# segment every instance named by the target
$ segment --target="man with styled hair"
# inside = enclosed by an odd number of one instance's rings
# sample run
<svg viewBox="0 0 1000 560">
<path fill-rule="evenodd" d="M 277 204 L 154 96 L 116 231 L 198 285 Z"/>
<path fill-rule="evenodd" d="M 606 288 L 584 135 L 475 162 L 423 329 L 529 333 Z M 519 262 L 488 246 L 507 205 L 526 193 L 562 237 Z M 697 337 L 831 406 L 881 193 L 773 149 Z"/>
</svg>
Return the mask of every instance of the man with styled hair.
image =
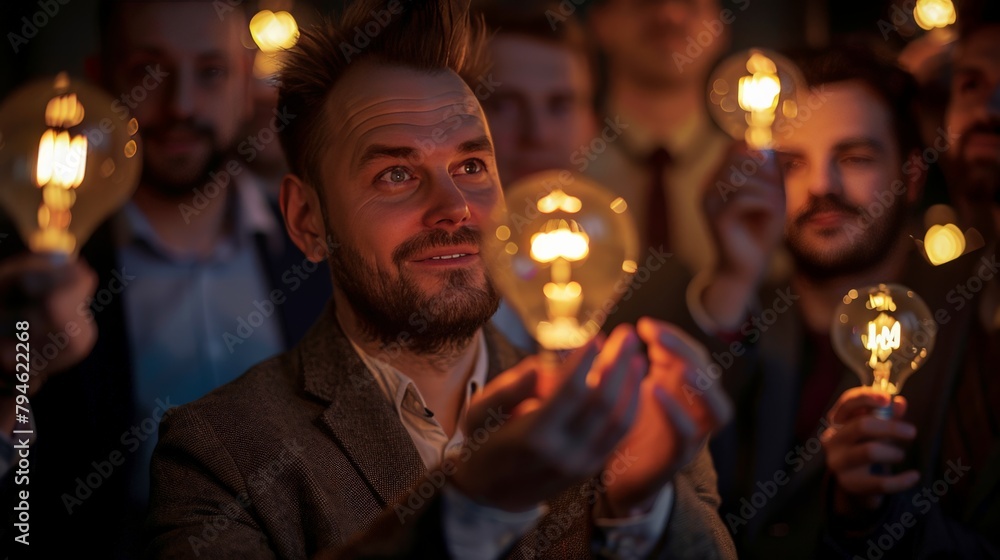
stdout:
<svg viewBox="0 0 1000 560">
<path fill-rule="evenodd" d="M 718 516 L 714 470 L 703 444 L 709 432 L 728 418 L 729 405 L 719 388 L 694 399 L 681 398 L 681 389 L 707 361 L 704 351 L 673 326 L 650 320 L 619 328 L 570 356 L 557 370 L 541 370 L 534 356 L 517 363 L 518 355 L 487 322 L 499 302 L 480 255 L 480 232 L 488 215 L 503 203 L 489 129 L 478 102 L 460 76 L 475 76 L 482 31 L 461 1 L 353 2 L 336 22 L 303 32 L 282 73 L 279 105 L 299 116 L 280 136 L 291 170 L 282 183 L 281 204 L 288 232 L 299 247 L 319 262 L 328 242 L 334 296 L 313 328 L 295 350 L 256 366 L 236 381 L 165 417 L 153 465 L 148 554 L 154 557 L 196 556 L 252 558 L 353 557 L 635 557 L 732 558 L 732 545 Z M 355 29 L 364 29 L 371 42 L 355 44 Z M 556 384 L 536 383 L 541 375 L 558 376 Z"/>
</svg>

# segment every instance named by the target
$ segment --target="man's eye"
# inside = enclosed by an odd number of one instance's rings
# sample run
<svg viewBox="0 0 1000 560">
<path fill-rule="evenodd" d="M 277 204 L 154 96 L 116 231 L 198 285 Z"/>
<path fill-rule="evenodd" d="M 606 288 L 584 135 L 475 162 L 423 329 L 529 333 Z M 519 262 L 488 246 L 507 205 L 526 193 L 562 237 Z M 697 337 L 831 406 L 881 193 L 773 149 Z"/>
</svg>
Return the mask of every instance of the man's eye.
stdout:
<svg viewBox="0 0 1000 560">
<path fill-rule="evenodd" d="M 787 172 L 799 169 L 804 165 L 801 160 L 791 159 L 784 159 L 780 160 L 780 164 L 783 170 Z"/>
<path fill-rule="evenodd" d="M 376 180 L 392 183 L 401 183 L 411 179 L 413 177 L 407 169 L 400 167 L 395 167 L 383 172 Z"/>
<path fill-rule="evenodd" d="M 467 161 L 462 164 L 461 169 L 462 173 L 467 174 L 476 174 L 485 171 L 485 163 L 478 159 L 472 159 Z"/>
<path fill-rule="evenodd" d="M 874 162 L 872 158 L 864 156 L 847 156 L 841 160 L 844 164 L 857 166 L 862 165 L 867 165 Z"/>
</svg>

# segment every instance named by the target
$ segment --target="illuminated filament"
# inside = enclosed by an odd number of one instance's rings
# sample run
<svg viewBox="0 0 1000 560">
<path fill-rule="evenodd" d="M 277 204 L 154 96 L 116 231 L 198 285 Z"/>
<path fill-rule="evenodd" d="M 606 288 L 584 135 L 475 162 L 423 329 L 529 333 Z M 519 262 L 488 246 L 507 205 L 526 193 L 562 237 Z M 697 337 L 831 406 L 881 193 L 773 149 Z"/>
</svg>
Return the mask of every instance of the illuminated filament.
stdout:
<svg viewBox="0 0 1000 560">
<path fill-rule="evenodd" d="M 762 149 L 770 147 L 772 140 L 771 124 L 773 124 L 781 88 L 781 84 L 775 63 L 761 53 L 754 53 L 749 58 L 746 66 L 750 75 L 740 78 L 738 88 L 738 102 L 740 107 L 747 112 L 747 121 L 749 126 L 746 133 L 746 141 L 751 148 Z"/>
<path fill-rule="evenodd" d="M 874 370 L 874 387 L 894 393 L 894 385 L 890 383 L 891 363 L 887 361 L 893 351 L 900 349 L 901 339 L 901 327 L 899 322 L 885 313 L 880 313 L 874 321 L 869 321 L 867 336 L 861 336 L 867 350 L 871 351 L 871 356 L 868 365 Z"/>
<path fill-rule="evenodd" d="M 550 272 L 551 281 L 543 285 L 548 321 L 539 322 L 537 333 L 538 340 L 544 347 L 554 349 L 575 347 L 581 339 L 586 338 L 577 316 L 583 300 L 582 286 L 572 279 L 572 263 L 584 260 L 589 253 L 589 237 L 575 220 L 552 219 L 547 222 L 542 231 L 532 235 L 530 254 L 535 261 L 541 263 L 551 263 Z M 561 205 L 565 203 L 566 199 L 556 201 Z"/>
<path fill-rule="evenodd" d="M 37 215 L 39 228 L 31 242 L 33 249 L 72 252 L 76 245 L 75 237 L 67 231 L 72 220 L 71 211 L 76 199 L 75 189 L 81 185 L 85 177 L 88 146 L 87 138 L 83 135 L 71 135 L 67 129 L 82 122 L 85 110 L 74 93 L 55 97 L 47 103 L 45 113 L 45 121 L 50 128 L 43 133 L 39 141 L 35 173 L 35 183 L 41 189 L 42 198 Z"/>
</svg>

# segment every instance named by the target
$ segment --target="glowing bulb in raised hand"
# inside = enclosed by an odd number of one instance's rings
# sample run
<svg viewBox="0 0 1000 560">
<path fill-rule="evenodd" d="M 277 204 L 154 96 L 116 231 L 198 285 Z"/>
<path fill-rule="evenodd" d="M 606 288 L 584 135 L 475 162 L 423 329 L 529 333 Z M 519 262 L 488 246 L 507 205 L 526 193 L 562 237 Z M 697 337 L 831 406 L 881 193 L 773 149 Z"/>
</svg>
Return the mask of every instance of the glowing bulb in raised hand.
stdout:
<svg viewBox="0 0 1000 560">
<path fill-rule="evenodd" d="M 917 0 L 913 10 L 914 20 L 917 25 L 927 31 L 937 28 L 943 28 L 955 23 L 957 18 L 955 7 L 951 0 Z"/>
<path fill-rule="evenodd" d="M 574 349 L 584 345 L 597 334 L 637 267 L 637 233 L 628 213 L 625 201 L 585 178 L 567 171 L 548 171 L 526 177 L 505 191 L 507 209 L 495 215 L 483 234 L 484 253 L 493 280 L 505 298 L 518 313 L 529 331 L 544 349 L 553 351 Z"/>
<path fill-rule="evenodd" d="M 40 253 L 74 255 L 101 221 L 127 201 L 138 182 L 141 158 L 136 136 L 138 125 L 135 119 L 123 120 L 114 109 L 113 100 L 100 90 L 81 81 L 71 80 L 63 73 L 55 78 L 34 82 L 15 92 L 0 105 L 0 133 L 6 142 L 0 153 L 0 203 L 31 250 Z"/>
<path fill-rule="evenodd" d="M 797 94 L 806 89 L 798 68 L 781 55 L 765 49 L 754 48 L 728 57 L 718 65 L 709 80 L 708 103 L 710 113 L 722 129 L 735 139 L 745 141 L 752 150 L 772 149 L 774 142 L 772 130 L 781 119 L 794 119 L 798 114 Z"/>
<path fill-rule="evenodd" d="M 937 328 L 930 311 L 922 299 L 911 290 L 898 284 L 881 284 L 848 291 L 835 313 L 831 334 L 833 346 L 840 359 L 858 375 L 863 385 L 872 387 L 891 396 L 898 394 L 907 378 L 925 362 L 933 349 Z M 881 416 L 887 418 L 891 415 L 891 405 L 877 412 Z"/>
</svg>

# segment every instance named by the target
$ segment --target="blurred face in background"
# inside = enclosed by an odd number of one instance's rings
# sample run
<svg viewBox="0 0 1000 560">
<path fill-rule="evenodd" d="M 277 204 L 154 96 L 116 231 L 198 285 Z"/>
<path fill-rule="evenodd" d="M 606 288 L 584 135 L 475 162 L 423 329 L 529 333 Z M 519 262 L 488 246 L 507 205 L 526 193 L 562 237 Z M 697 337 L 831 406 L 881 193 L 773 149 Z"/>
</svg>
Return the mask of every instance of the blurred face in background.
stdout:
<svg viewBox="0 0 1000 560">
<path fill-rule="evenodd" d="M 895 137 L 890 108 L 859 80 L 825 84 L 828 100 L 786 138 L 781 144 L 778 157 L 783 169 L 786 194 L 786 242 L 799 270 L 816 277 L 826 277 L 857 272 L 878 264 L 894 246 L 903 225 L 914 189 L 903 174 L 899 142 Z M 894 194 L 892 187 L 897 180 L 903 185 L 906 189 L 903 195 Z"/>
<path fill-rule="evenodd" d="M 570 168 L 571 153 L 592 139 L 595 129 L 592 105 L 593 93 L 592 78 L 587 57 L 555 42 L 542 41 L 525 35 L 500 33 L 490 42 L 493 65 L 491 72 L 495 81 L 499 82 L 495 92 L 483 101 L 495 147 L 500 179 L 507 186 L 528 174 L 552 168 Z"/>
<path fill-rule="evenodd" d="M 209 172 L 218 168 L 236 141 L 239 128 L 249 116 L 248 88 L 249 56 L 240 39 L 247 22 L 239 8 L 220 15 L 210 2 L 124 2 L 119 7 L 114 22 L 115 36 L 109 40 L 110 52 L 103 53 L 105 85 L 118 100 L 120 111 L 128 110 L 138 121 L 143 144 L 143 183 L 169 196 L 189 195 L 192 188 L 207 181 Z"/>
<path fill-rule="evenodd" d="M 1000 112 L 1000 25 L 992 25 L 979 29 L 960 43 L 955 53 L 953 73 L 949 103 L 946 114 L 946 123 L 949 133 L 959 136 L 956 150 L 950 150 L 945 153 L 960 176 L 964 194 L 974 201 L 992 200 L 1000 202 Z"/>
<path fill-rule="evenodd" d="M 728 45 L 729 27 L 720 20 L 721 7 L 718 0 L 605 0 L 593 7 L 589 22 L 602 49 L 608 57 L 611 66 L 636 81 L 654 87 L 701 83 L 708 71 Z"/>
</svg>

